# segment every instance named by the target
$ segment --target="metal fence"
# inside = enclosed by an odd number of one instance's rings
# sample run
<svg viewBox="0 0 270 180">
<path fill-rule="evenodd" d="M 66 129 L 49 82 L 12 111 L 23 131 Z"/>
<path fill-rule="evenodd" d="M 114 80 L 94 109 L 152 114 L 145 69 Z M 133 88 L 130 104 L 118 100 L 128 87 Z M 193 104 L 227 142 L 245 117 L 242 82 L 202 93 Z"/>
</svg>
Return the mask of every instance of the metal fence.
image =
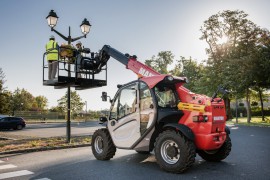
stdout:
<svg viewBox="0 0 270 180">
<path fill-rule="evenodd" d="M 21 117 L 27 120 L 50 120 L 61 119 L 65 119 L 65 115 L 64 113 L 54 112 L 46 112 L 30 111 L 18 111 L 16 112 L 15 112 L 14 116 Z"/>
</svg>

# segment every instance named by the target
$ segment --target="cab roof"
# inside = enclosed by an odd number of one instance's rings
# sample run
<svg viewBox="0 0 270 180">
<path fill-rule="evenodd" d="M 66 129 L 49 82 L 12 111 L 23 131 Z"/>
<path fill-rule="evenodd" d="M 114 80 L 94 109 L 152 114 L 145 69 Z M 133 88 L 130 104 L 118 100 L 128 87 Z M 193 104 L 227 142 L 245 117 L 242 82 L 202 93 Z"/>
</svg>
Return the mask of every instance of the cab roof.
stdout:
<svg viewBox="0 0 270 180">
<path fill-rule="evenodd" d="M 158 84 L 159 82 L 164 81 L 164 83 L 174 84 L 181 83 L 182 83 L 182 84 L 187 82 L 187 79 L 184 77 L 179 77 L 168 75 L 157 75 L 153 76 L 140 78 L 140 80 L 145 82 L 149 87 L 150 88 L 152 88 Z M 168 78 L 168 77 L 172 77 L 173 78 Z"/>
</svg>

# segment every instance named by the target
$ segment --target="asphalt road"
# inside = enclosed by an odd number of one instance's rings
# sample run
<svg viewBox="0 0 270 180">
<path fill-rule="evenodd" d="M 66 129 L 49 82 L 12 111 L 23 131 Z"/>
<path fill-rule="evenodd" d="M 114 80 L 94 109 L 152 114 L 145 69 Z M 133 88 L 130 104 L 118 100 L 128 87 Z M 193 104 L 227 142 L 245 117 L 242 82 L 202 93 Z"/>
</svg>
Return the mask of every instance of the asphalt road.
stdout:
<svg viewBox="0 0 270 180">
<path fill-rule="evenodd" d="M 25 126 L 27 127 L 22 130 L 7 130 L 3 131 L 5 134 L 10 135 L 14 135 L 18 137 L 22 137 L 43 138 L 65 136 L 66 134 L 66 123 L 40 123 L 38 124 L 28 124 Z M 101 127 L 98 122 L 91 122 L 71 123 L 71 135 L 73 136 L 88 135 L 92 135 L 94 131 L 100 127 Z"/>
<path fill-rule="evenodd" d="M 92 154 L 90 147 L 40 152 L 18 155 L 0 157 L 0 177 L 5 177 L 18 174 L 18 178 L 11 178 L 20 180 L 29 179 L 58 180 L 75 179 L 85 180 L 94 179 L 136 179 L 140 180 L 145 179 L 195 179 L 204 180 L 214 179 L 223 180 L 234 179 L 252 180 L 256 179 L 261 180 L 269 180 L 270 178 L 270 128 L 251 127 L 239 126 L 235 127 L 231 127 L 231 137 L 233 145 L 231 154 L 223 162 L 217 163 L 206 162 L 197 155 L 195 164 L 184 174 L 173 174 L 162 171 L 157 164 L 155 159 L 154 154 L 148 155 L 142 155 L 138 154 L 134 151 L 122 150 L 118 150 L 114 158 L 109 161 L 97 161 Z M 5 169 L 1 167 L 10 167 Z"/>
</svg>

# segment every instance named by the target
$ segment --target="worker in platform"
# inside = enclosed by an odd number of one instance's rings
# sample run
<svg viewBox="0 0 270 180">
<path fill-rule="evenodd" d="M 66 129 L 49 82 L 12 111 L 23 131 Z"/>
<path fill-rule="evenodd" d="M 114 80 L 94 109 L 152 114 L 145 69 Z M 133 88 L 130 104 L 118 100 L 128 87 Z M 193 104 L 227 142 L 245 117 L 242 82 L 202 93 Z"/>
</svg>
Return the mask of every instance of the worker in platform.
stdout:
<svg viewBox="0 0 270 180">
<path fill-rule="evenodd" d="M 82 49 L 82 44 L 79 40 L 76 44 L 76 47 L 79 52 L 83 52 L 82 51 L 83 47 Z"/>
<path fill-rule="evenodd" d="M 75 46 L 76 46 L 77 51 L 75 65 L 75 73 L 78 75 L 75 77 L 80 78 L 81 78 L 81 74 L 77 72 L 81 71 L 80 70 L 81 66 L 81 60 L 83 56 L 82 49 L 83 51 L 82 43 L 79 41 L 78 41 Z"/>
<path fill-rule="evenodd" d="M 57 71 L 58 63 L 59 53 L 58 55 L 59 48 L 58 44 L 55 40 L 55 38 L 54 36 L 50 36 L 49 42 L 46 45 L 47 58 L 48 64 L 48 79 L 51 80 L 55 78 Z"/>
</svg>

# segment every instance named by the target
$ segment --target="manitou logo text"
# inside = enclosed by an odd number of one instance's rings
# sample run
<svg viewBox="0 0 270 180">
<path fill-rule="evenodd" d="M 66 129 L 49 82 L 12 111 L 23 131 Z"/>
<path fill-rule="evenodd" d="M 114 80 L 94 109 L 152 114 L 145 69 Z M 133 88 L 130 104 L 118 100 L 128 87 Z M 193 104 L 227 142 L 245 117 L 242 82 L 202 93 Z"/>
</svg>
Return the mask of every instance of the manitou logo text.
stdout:
<svg viewBox="0 0 270 180">
<path fill-rule="evenodd" d="M 148 77 L 153 76 L 153 74 L 141 67 L 139 71 L 139 75 L 140 74 L 144 77 Z"/>
</svg>

